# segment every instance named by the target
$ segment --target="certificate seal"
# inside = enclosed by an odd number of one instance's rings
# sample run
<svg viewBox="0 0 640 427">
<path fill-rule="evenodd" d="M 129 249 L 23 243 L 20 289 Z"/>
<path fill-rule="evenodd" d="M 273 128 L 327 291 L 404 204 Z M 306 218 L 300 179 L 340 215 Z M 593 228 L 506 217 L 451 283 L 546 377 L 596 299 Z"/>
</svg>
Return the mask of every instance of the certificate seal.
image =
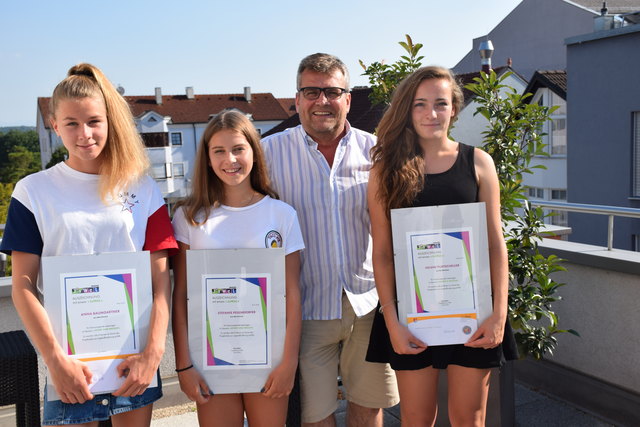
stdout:
<svg viewBox="0 0 640 427">
<path fill-rule="evenodd" d="M 266 235 L 265 240 L 265 247 L 268 248 L 278 248 L 282 247 L 282 237 L 280 233 L 274 230 L 270 230 Z"/>
<path fill-rule="evenodd" d="M 463 325 L 462 332 L 466 335 L 467 335 L 471 334 L 472 330 L 470 326 L 465 325 L 464 327 Z"/>
</svg>

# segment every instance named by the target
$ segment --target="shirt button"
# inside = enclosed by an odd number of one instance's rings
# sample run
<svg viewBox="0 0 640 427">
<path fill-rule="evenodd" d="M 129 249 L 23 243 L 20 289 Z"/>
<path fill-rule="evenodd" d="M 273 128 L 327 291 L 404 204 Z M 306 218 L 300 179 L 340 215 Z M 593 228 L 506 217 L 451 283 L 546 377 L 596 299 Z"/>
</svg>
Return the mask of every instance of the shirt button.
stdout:
<svg viewBox="0 0 640 427">
<path fill-rule="evenodd" d="M 107 406 L 109 404 L 109 400 L 108 399 L 104 399 L 100 402 L 103 406 Z"/>
</svg>

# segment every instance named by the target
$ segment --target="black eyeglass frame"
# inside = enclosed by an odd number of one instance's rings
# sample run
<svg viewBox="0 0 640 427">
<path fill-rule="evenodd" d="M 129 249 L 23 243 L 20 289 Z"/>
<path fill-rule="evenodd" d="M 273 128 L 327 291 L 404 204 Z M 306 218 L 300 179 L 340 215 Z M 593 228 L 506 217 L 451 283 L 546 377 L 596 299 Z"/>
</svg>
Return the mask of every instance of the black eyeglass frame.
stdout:
<svg viewBox="0 0 640 427">
<path fill-rule="evenodd" d="M 324 93 L 325 97 L 329 100 L 336 100 L 341 98 L 344 94 L 349 92 L 347 89 L 338 87 L 323 87 L 325 88 L 317 87 L 303 87 L 299 89 L 298 88 L 298 92 L 302 94 L 305 99 L 310 100 L 316 100 L 320 97 L 320 93 Z M 308 89 L 318 90 L 318 96 L 311 98 L 306 95 L 304 91 Z M 339 90 L 340 94 L 333 98 L 329 97 L 326 90 Z"/>
</svg>

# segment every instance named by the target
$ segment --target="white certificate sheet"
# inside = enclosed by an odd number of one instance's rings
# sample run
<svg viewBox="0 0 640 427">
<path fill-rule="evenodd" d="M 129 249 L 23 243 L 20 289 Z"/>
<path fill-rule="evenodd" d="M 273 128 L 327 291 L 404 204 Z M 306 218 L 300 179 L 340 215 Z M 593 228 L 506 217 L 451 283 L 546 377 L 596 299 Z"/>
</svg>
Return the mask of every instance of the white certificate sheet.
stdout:
<svg viewBox="0 0 640 427">
<path fill-rule="evenodd" d="M 491 314 L 491 291 L 485 208 L 484 203 L 465 204 L 392 210 L 392 228 L 395 253 L 396 283 L 399 315 L 402 323 L 406 324 L 412 333 L 429 345 L 464 344 L 477 329 L 479 324 Z"/>
<path fill-rule="evenodd" d="M 134 321 L 137 317 L 137 298 L 135 294 L 136 279 L 134 270 L 119 271 L 113 270 L 106 272 L 98 272 L 87 274 L 70 273 L 61 275 L 63 316 L 61 320 L 66 326 L 67 333 L 63 335 L 63 346 L 69 355 L 96 353 L 97 342 L 102 353 L 139 353 L 139 343 L 136 325 Z"/>
<path fill-rule="evenodd" d="M 82 361 L 87 364 L 93 375 L 89 388 L 94 394 L 116 391 L 126 380 L 118 375 L 117 367 L 125 358 L 141 352 L 146 345 L 152 301 L 152 293 L 149 252 L 144 252 L 76 256 L 42 257 L 44 304 L 50 319 L 57 340 L 68 356 Z M 47 393 L 49 400 L 59 400 L 49 374 Z M 155 376 L 150 387 L 158 385 Z"/>
<path fill-rule="evenodd" d="M 203 296 L 202 300 L 205 305 L 203 312 L 205 317 L 202 322 L 204 329 L 203 335 L 206 349 L 204 365 L 206 369 L 232 367 L 271 367 L 268 334 L 271 322 L 269 318 L 271 310 L 267 309 L 270 302 L 270 274 L 262 274 L 254 274 L 250 277 L 236 277 L 225 275 L 203 275 Z"/>
<path fill-rule="evenodd" d="M 263 248 L 259 249 L 187 250 L 187 282 L 189 350 L 194 367 L 203 376 L 213 394 L 261 392 L 270 373 L 282 360 L 286 327 L 285 280 L 285 257 L 283 248 Z"/>
</svg>

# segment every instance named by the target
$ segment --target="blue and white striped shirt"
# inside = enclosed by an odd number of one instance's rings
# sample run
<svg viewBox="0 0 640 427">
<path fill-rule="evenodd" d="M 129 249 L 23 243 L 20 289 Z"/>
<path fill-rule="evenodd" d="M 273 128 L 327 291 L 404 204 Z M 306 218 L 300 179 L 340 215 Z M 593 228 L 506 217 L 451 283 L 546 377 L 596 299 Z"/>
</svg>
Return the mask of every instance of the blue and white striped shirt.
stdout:
<svg viewBox="0 0 640 427">
<path fill-rule="evenodd" d="M 262 143 L 272 183 L 282 200 L 294 207 L 298 214 L 306 249 L 301 253 L 302 265 L 300 281 L 302 300 L 302 316 L 304 320 L 328 320 L 341 318 L 341 303 L 343 288 L 356 314 L 361 316 L 371 311 L 377 303 L 377 294 L 372 273 L 370 223 L 367 202 L 367 184 L 371 165 L 370 150 L 375 143 L 375 137 L 367 132 L 352 128 L 347 124 L 347 130 L 336 150 L 333 166 L 329 166 L 324 156 L 317 148 L 317 144 L 304 130 L 301 125 L 263 139 Z"/>
</svg>

